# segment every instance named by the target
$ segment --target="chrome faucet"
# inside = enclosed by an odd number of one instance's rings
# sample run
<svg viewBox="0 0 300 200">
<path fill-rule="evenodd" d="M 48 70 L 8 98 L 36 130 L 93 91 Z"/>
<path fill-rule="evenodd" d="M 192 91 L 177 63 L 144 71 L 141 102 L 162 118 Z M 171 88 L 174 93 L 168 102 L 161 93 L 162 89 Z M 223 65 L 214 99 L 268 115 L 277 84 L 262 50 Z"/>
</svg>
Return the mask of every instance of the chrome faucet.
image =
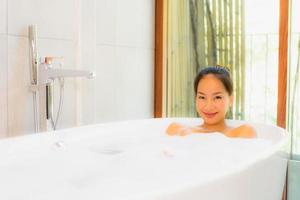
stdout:
<svg viewBox="0 0 300 200">
<path fill-rule="evenodd" d="M 34 118 L 35 130 L 36 132 L 47 131 L 49 128 L 49 120 L 53 130 L 57 129 L 56 128 L 57 120 L 60 112 L 62 99 L 63 84 L 60 84 L 61 88 L 60 97 L 60 103 L 56 118 L 56 120 L 53 119 L 53 89 L 54 85 L 53 83 L 55 79 L 59 79 L 60 81 L 64 82 L 64 78 L 69 77 L 85 77 L 90 79 L 95 77 L 95 74 L 92 72 L 84 70 L 72 70 L 56 68 L 54 66 L 53 60 L 60 60 L 64 58 L 60 57 L 49 57 L 39 58 L 37 47 L 37 30 L 36 25 L 31 25 L 33 26 L 29 26 L 29 44 L 30 48 L 31 72 L 31 83 L 30 88 L 33 93 L 34 111 Z M 60 67 L 63 64 L 59 63 Z"/>
<path fill-rule="evenodd" d="M 54 68 L 53 65 L 53 60 L 56 59 L 62 59 L 62 57 L 45 57 L 39 66 L 39 78 L 40 84 L 47 83 L 49 80 L 50 79 L 52 80 L 57 78 L 74 77 L 85 77 L 91 79 L 95 77 L 95 74 L 92 72 L 84 70 L 74 70 L 62 69 Z"/>
</svg>

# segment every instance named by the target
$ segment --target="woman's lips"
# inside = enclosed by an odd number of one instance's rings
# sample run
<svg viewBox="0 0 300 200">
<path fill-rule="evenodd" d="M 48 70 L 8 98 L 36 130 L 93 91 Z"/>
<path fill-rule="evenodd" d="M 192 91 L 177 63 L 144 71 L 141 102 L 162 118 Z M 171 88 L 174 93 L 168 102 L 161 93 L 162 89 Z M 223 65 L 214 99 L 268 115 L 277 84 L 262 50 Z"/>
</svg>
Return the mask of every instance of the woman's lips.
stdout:
<svg viewBox="0 0 300 200">
<path fill-rule="evenodd" d="M 203 112 L 204 115 L 208 118 L 212 118 L 218 113 L 216 112 Z"/>
</svg>

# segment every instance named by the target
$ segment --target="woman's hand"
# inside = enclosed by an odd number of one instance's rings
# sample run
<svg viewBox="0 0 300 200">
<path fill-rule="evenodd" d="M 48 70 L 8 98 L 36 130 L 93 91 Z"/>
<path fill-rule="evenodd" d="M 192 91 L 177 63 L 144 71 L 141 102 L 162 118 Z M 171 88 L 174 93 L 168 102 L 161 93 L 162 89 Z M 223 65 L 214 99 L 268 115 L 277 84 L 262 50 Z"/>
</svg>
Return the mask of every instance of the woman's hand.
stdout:
<svg viewBox="0 0 300 200">
<path fill-rule="evenodd" d="M 167 134 L 172 136 L 177 135 L 181 136 L 185 136 L 191 133 L 192 132 L 191 128 L 188 127 L 180 124 L 178 123 L 171 123 L 168 127 L 166 131 Z"/>
</svg>

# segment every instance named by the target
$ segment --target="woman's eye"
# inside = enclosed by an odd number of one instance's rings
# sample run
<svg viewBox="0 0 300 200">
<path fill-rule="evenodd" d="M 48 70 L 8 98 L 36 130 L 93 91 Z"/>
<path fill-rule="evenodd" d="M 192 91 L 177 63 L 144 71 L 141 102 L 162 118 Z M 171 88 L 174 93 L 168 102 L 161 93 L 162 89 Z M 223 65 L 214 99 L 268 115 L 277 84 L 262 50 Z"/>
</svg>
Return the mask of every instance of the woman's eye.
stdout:
<svg viewBox="0 0 300 200">
<path fill-rule="evenodd" d="M 203 96 L 197 96 L 199 97 L 197 98 L 202 100 L 206 98 Z"/>
<path fill-rule="evenodd" d="M 222 96 L 216 96 L 215 99 L 220 100 L 222 99 Z"/>
</svg>

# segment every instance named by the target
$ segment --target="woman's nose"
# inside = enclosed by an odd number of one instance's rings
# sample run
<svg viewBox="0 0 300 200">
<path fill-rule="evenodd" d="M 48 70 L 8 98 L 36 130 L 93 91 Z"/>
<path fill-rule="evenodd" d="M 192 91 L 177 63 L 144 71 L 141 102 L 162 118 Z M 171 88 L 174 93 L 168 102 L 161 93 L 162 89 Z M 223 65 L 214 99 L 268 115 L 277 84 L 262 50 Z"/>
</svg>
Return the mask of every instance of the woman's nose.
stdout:
<svg viewBox="0 0 300 200">
<path fill-rule="evenodd" d="M 206 101 L 205 108 L 209 109 L 213 107 L 214 107 L 214 102 L 211 100 L 209 99 Z"/>
</svg>

